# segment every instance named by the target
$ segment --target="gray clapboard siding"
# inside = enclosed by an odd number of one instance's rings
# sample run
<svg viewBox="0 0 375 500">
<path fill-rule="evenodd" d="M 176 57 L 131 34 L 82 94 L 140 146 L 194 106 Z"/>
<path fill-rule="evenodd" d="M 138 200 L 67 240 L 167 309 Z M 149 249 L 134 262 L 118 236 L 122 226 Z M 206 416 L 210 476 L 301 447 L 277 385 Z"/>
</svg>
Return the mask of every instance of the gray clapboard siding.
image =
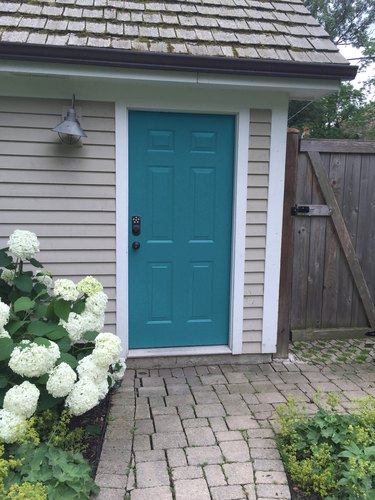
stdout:
<svg viewBox="0 0 375 500">
<path fill-rule="evenodd" d="M 64 277 L 78 281 L 87 275 L 94 275 L 101 281 L 109 298 L 106 319 L 106 330 L 115 331 L 116 319 L 115 286 L 115 132 L 114 104 L 78 101 L 77 111 L 83 128 L 88 136 L 80 146 L 71 147 L 60 144 L 58 136 L 49 130 L 65 116 L 69 102 L 49 99 L 0 98 L 0 244 L 4 247 L 9 234 L 16 228 L 31 230 L 36 233 L 41 243 L 41 250 L 37 257 L 56 278 Z"/>
<path fill-rule="evenodd" d="M 245 276 L 244 299 L 243 344 L 243 353 L 261 353 L 264 283 L 265 254 L 268 195 L 268 181 L 270 150 L 271 118 L 271 110 L 250 110 L 250 130 L 248 172 L 248 177 L 246 227 Z"/>
</svg>

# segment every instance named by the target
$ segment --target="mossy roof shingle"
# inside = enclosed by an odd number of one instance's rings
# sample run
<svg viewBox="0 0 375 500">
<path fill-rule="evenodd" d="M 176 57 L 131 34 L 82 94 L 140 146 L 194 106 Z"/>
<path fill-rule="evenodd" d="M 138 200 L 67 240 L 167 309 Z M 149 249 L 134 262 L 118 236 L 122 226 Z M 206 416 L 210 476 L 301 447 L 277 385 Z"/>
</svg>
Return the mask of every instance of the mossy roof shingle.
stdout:
<svg viewBox="0 0 375 500">
<path fill-rule="evenodd" d="M 346 60 L 330 40 L 328 35 L 308 11 L 301 0 L 276 1 L 244 0 L 166 0 L 162 1 L 86 0 L 34 0 L 30 1 L 0 0 L 0 42 L 78 47 L 108 48 L 135 51 L 227 57 L 240 59 L 245 58 L 292 62 L 305 62 L 335 64 L 347 64 Z"/>
</svg>

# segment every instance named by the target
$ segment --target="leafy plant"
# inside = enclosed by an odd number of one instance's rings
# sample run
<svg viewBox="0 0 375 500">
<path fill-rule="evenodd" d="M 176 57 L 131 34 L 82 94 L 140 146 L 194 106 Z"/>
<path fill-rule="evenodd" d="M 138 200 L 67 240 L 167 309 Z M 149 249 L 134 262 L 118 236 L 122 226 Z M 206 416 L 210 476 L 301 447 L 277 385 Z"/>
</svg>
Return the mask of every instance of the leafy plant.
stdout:
<svg viewBox="0 0 375 500">
<path fill-rule="evenodd" d="M 279 449 L 286 468 L 290 475 L 293 482 L 307 493 L 315 493 L 326 499 L 335 500 L 372 500 L 375 496 L 375 398 L 369 397 L 360 401 L 350 414 L 339 413 L 336 408 L 337 400 L 332 397 L 328 399 L 328 408 L 318 402 L 318 409 L 315 415 L 308 414 L 306 406 L 291 398 L 288 402 L 277 409 L 280 427 L 278 442 Z"/>
<path fill-rule="evenodd" d="M 37 447 L 30 443 L 17 446 L 14 452 L 14 456 L 18 463 L 8 475 L 5 481 L 6 488 L 11 489 L 14 484 L 21 484 L 26 482 L 33 484 L 43 483 L 47 490 L 47 495 L 49 500 L 59 500 L 63 498 L 65 500 L 82 500 L 90 498 L 90 493 L 98 493 L 99 489 L 95 484 L 91 476 L 91 468 L 81 453 L 63 450 L 45 442 Z"/>
</svg>

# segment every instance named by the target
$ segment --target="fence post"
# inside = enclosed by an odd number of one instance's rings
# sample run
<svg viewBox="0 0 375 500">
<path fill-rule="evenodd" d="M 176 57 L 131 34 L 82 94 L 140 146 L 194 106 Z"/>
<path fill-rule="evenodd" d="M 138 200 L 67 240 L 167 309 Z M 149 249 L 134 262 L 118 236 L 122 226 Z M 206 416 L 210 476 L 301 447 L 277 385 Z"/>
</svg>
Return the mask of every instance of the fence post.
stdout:
<svg viewBox="0 0 375 500">
<path fill-rule="evenodd" d="M 299 145 L 299 130 L 290 128 L 287 134 L 287 143 L 286 150 L 284 200 L 282 238 L 281 261 L 278 322 L 277 343 L 277 348 L 276 357 L 281 358 L 288 358 L 290 333 L 291 313 L 292 272 L 293 268 L 293 218 L 291 215 L 291 208 L 296 202 L 296 185 Z"/>
</svg>

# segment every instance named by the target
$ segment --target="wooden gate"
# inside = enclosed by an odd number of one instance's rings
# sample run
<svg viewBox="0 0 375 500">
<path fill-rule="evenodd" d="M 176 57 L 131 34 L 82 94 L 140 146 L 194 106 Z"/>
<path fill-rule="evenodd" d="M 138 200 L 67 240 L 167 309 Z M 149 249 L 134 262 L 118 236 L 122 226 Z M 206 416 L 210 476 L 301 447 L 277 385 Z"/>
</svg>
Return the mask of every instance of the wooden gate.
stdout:
<svg viewBox="0 0 375 500">
<path fill-rule="evenodd" d="M 294 338 L 340 337 L 351 336 L 375 328 L 375 310 L 373 300 L 375 296 L 375 142 L 346 140 L 301 140 L 298 147 L 299 140 L 297 130 L 288 134 L 281 280 L 278 343 L 278 355 L 285 355 L 291 331 Z"/>
</svg>

